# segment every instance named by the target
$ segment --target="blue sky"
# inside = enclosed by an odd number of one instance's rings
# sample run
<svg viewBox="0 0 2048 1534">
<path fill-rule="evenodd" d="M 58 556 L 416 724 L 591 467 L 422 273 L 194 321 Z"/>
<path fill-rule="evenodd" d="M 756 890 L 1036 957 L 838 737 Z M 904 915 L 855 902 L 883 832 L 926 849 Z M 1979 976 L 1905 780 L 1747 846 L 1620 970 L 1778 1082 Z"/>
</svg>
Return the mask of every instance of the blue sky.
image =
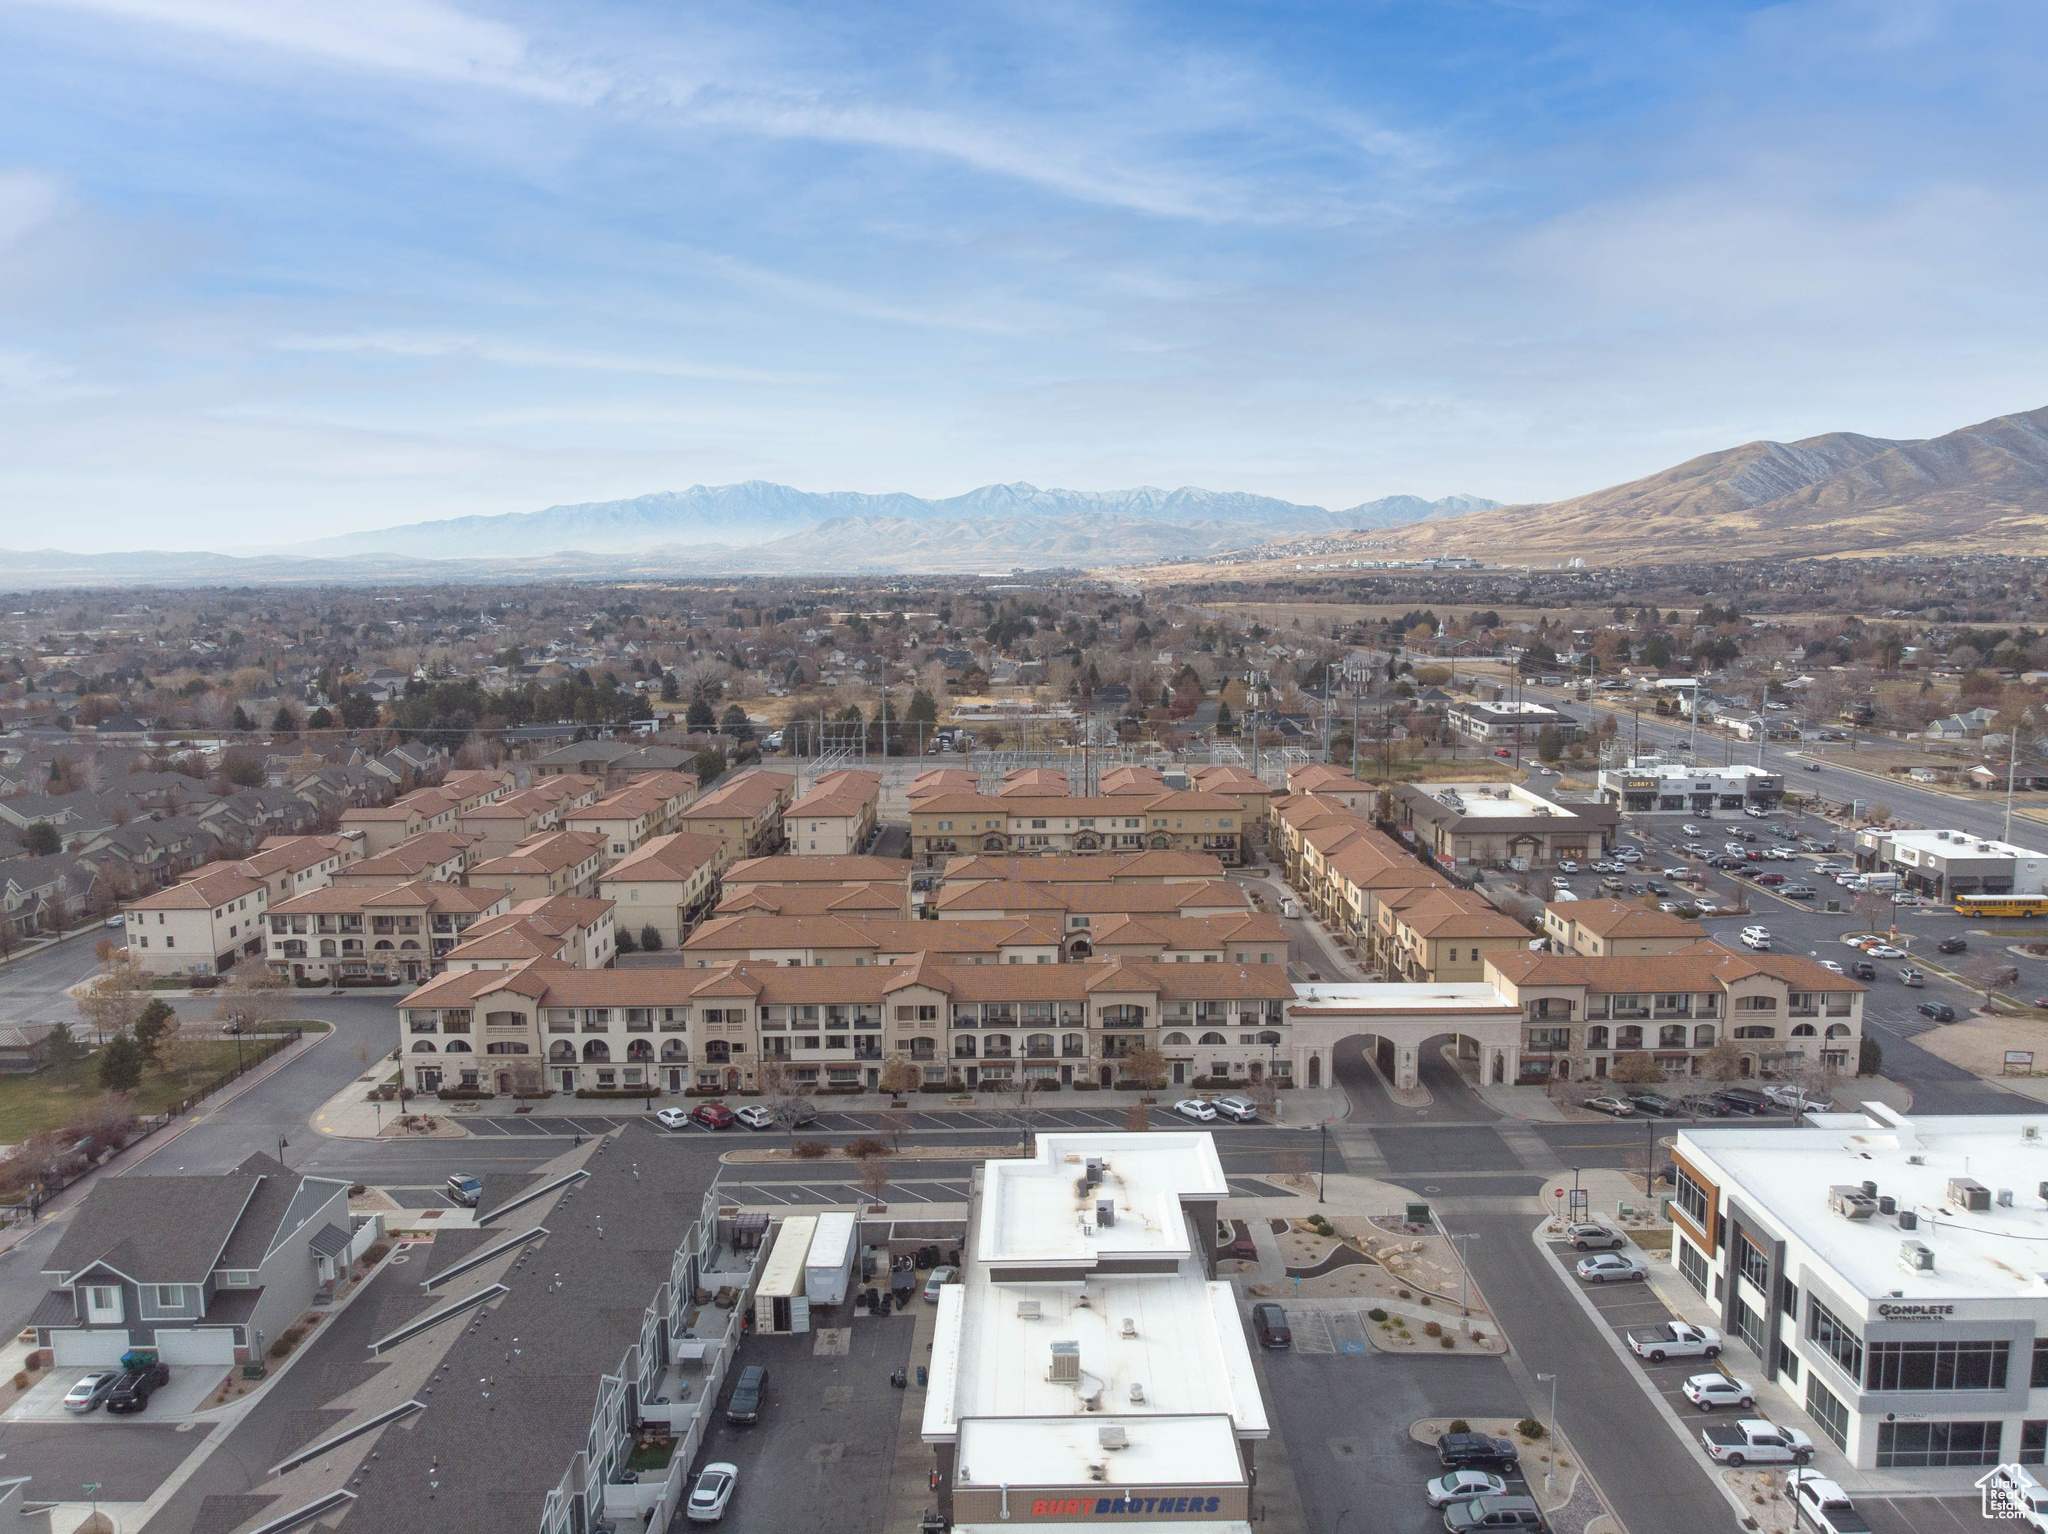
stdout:
<svg viewBox="0 0 2048 1534">
<path fill-rule="evenodd" d="M 952 494 L 994 480 L 1089 488 L 1193 484 L 1342 506 L 1396 491 L 1537 500 L 1585 492 L 1733 442 L 1841 429 L 1914 437 L 2044 403 L 2044 7 L 2028 3 L 1579 4 L 1564 0 L 1322 4 L 741 6 L 421 0 L 0 0 L 0 546 L 246 548 L 413 520 L 763 477 L 807 488 Z"/>
</svg>

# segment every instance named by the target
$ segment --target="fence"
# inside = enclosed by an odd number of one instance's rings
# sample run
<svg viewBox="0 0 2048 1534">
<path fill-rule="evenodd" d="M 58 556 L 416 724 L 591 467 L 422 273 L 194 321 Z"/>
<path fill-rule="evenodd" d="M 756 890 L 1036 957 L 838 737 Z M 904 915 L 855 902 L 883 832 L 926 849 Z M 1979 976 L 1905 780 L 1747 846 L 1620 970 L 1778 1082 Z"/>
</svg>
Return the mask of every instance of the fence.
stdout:
<svg viewBox="0 0 2048 1534">
<path fill-rule="evenodd" d="M 236 1067 L 161 1114 L 136 1120 L 131 1132 L 97 1158 L 86 1157 L 84 1163 L 66 1171 L 53 1168 L 48 1174 L 17 1191 L 0 1195 L 0 1225 L 32 1222 L 52 1198 L 102 1166 L 108 1160 L 147 1139 L 192 1110 L 204 1100 L 302 1039 L 304 1030 L 298 1024 L 288 1024 L 279 1033 L 256 1036 L 237 1035 L 238 1053 Z"/>
</svg>

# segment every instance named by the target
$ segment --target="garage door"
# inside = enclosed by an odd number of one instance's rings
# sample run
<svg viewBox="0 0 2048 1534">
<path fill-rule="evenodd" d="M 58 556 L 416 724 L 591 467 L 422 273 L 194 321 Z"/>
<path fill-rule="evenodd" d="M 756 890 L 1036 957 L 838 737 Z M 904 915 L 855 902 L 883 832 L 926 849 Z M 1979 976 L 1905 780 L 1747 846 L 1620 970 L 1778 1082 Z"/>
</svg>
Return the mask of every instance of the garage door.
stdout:
<svg viewBox="0 0 2048 1534">
<path fill-rule="evenodd" d="M 155 1335 L 159 1360 L 168 1365 L 205 1364 L 226 1365 L 234 1363 L 233 1331 L 224 1328 L 186 1329 L 179 1330 L 159 1328 Z"/>
<path fill-rule="evenodd" d="M 54 1364 L 58 1367 L 92 1367 L 117 1365 L 129 1345 L 126 1331 L 121 1328 L 109 1331 L 60 1330 L 52 1332 L 52 1351 Z"/>
</svg>

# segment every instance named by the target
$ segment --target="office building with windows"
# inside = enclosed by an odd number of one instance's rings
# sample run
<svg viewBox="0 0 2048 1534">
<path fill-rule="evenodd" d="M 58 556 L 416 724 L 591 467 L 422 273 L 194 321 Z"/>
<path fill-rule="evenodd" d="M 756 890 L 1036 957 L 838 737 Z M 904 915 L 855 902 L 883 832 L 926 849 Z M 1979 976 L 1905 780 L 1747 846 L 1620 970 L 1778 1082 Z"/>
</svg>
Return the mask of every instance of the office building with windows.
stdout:
<svg viewBox="0 0 2048 1534">
<path fill-rule="evenodd" d="M 1673 1262 L 1682 1279 L 1720 1310 L 1723 1330 L 1758 1355 L 1764 1377 L 1802 1403 L 1815 1438 L 1830 1441 L 1859 1469 L 1910 1472 L 2048 1462 L 2048 1109 L 2032 1114 L 1908 1118 L 1877 1103 L 1858 1111 L 1810 1114 L 1804 1128 L 1687 1128 L 1676 1141 Z"/>
</svg>

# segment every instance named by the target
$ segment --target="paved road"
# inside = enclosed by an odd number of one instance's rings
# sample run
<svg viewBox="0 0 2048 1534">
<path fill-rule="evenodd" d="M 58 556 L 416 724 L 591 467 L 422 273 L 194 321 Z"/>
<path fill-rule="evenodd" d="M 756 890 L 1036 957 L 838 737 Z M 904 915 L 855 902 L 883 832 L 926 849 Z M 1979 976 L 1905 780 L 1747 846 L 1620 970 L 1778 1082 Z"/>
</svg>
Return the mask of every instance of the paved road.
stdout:
<svg viewBox="0 0 2048 1534">
<path fill-rule="evenodd" d="M 89 931 L 0 967 L 0 1023 L 13 1024 L 30 1021 L 77 1023 L 76 1004 L 64 992 L 70 987 L 94 974 L 99 967 L 95 954 L 96 935 Z"/>
</svg>

